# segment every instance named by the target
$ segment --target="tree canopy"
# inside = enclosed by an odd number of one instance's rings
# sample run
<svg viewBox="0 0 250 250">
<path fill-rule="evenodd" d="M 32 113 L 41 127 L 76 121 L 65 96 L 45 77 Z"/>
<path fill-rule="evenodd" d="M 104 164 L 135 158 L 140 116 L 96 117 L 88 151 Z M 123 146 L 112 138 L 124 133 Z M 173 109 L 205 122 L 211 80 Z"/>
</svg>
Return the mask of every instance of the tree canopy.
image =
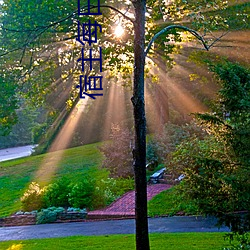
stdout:
<svg viewBox="0 0 250 250">
<path fill-rule="evenodd" d="M 75 39 L 77 35 L 77 20 L 83 22 L 87 20 L 89 16 L 78 17 L 77 12 L 77 2 L 69 2 L 64 0 L 56 1 L 22 1 L 16 0 L 12 1 L 4 0 L 0 7 L 1 11 L 0 23 L 1 21 L 0 63 L 3 73 L 14 72 L 12 82 L 15 90 L 19 95 L 35 105 L 39 105 L 50 99 L 51 93 L 57 92 L 57 96 L 62 92 L 61 85 L 66 86 L 68 94 L 64 95 L 63 102 L 71 98 L 76 99 L 77 91 L 74 87 L 80 74 L 80 65 L 76 62 L 81 48 Z M 183 26 L 200 31 L 205 43 L 209 46 L 209 40 L 205 40 L 210 31 L 216 30 L 229 30 L 233 20 L 238 20 L 237 16 L 243 17 L 239 27 L 243 28 L 249 18 L 247 12 L 248 5 L 242 1 L 236 9 L 232 9 L 237 2 L 231 0 L 228 7 L 227 1 L 164 1 L 147 1 L 146 30 L 146 47 L 155 35 L 164 28 L 172 25 Z M 125 79 L 126 84 L 132 81 L 131 76 L 133 69 L 133 36 L 134 8 L 131 1 L 101 1 L 102 16 L 90 17 L 102 25 L 102 32 L 99 43 L 103 49 L 104 60 L 103 64 L 108 73 L 113 76 L 122 75 Z M 156 51 L 170 65 L 172 60 L 171 54 L 178 45 L 172 41 L 180 41 L 184 39 L 178 28 L 173 28 L 158 37 L 148 51 L 148 56 L 153 59 Z M 116 24 L 121 24 L 125 30 L 125 35 L 118 39 L 113 35 Z M 84 11 L 85 2 L 81 0 Z M 147 59 L 147 63 L 154 63 Z M 93 1 L 94 6 L 98 1 Z"/>
</svg>

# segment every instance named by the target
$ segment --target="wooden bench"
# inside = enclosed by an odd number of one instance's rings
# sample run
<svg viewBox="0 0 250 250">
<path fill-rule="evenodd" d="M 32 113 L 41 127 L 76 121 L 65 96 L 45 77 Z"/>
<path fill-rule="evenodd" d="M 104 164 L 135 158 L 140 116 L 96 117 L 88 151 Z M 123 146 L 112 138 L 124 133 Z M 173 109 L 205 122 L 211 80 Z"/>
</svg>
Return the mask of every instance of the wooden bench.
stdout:
<svg viewBox="0 0 250 250">
<path fill-rule="evenodd" d="M 150 176 L 150 182 L 154 184 L 158 183 L 161 178 L 162 180 L 165 170 L 165 168 L 163 168 L 159 170 Z"/>
</svg>

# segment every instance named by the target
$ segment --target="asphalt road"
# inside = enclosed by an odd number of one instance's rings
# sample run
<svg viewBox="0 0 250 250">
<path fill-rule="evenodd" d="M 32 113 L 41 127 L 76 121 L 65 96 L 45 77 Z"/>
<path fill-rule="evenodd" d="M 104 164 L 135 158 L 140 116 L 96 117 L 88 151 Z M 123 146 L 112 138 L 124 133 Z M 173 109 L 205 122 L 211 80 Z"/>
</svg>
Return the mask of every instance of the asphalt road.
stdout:
<svg viewBox="0 0 250 250">
<path fill-rule="evenodd" d="M 7 227 L 0 228 L 0 241 L 17 240 L 30 239 L 63 237 L 81 235 L 89 236 L 94 235 L 128 234 L 135 234 L 135 219 L 129 219 L 127 220 L 112 220 L 106 221 L 84 222 L 70 223 L 50 224 L 46 224 L 29 226 Z M 227 232 L 230 230 L 226 227 L 222 227 L 219 229 L 215 225 L 217 221 L 213 218 L 207 218 L 191 216 L 184 216 L 180 217 L 153 218 L 149 218 L 149 233 L 186 232 Z"/>
<path fill-rule="evenodd" d="M 15 148 L 0 149 L 0 162 L 9 160 L 18 158 L 25 157 L 31 155 L 32 151 L 35 146 L 36 145 L 26 145 L 28 146 L 14 147 Z"/>
</svg>

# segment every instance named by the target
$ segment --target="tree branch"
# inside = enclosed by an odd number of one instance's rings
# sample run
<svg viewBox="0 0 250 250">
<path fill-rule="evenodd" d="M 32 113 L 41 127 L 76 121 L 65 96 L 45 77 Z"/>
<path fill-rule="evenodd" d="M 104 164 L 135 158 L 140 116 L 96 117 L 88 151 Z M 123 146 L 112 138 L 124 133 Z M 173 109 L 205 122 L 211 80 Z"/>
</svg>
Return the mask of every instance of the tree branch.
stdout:
<svg viewBox="0 0 250 250">
<path fill-rule="evenodd" d="M 16 32 L 36 32 L 41 31 L 36 35 L 28 42 L 17 48 L 7 51 L 3 52 L 0 56 L 1 57 L 13 52 L 20 50 L 24 50 L 24 47 L 26 50 L 26 47 L 42 34 L 47 30 L 52 27 L 57 25 L 73 17 L 77 14 L 77 11 L 74 11 L 69 15 L 64 18 L 61 19 L 48 25 L 38 26 L 37 25 L 34 29 L 20 30 L 9 29 L 2 26 L 2 29 L 7 31 Z M 134 20 L 125 15 L 127 14 L 125 12 L 125 14 L 119 10 L 112 6 L 108 5 L 100 5 L 101 8 L 108 8 L 116 12 L 121 15 L 126 19 L 133 23 L 134 23 Z M 90 8 L 91 9 L 97 8 L 98 6 L 91 5 Z M 82 7 L 81 8 L 81 9 L 85 9 L 89 6 L 87 5 Z"/>
<path fill-rule="evenodd" d="M 198 40 L 202 42 L 203 45 L 207 51 L 210 49 L 211 45 L 209 47 L 206 43 L 206 42 L 202 36 L 196 31 L 185 26 L 179 25 L 171 25 L 164 28 L 156 34 L 153 37 L 150 41 L 145 51 L 145 55 L 146 57 L 152 45 L 158 37 L 165 33 L 166 32 L 172 29 L 181 29 L 185 31 L 187 31 L 197 38 Z"/>
<path fill-rule="evenodd" d="M 108 5 L 100 5 L 100 7 L 107 8 L 111 9 L 116 12 L 123 16 L 124 18 L 133 23 L 134 23 L 134 20 L 133 19 L 128 17 L 127 15 L 126 17 L 127 10 L 126 13 L 124 13 L 112 6 Z"/>
</svg>

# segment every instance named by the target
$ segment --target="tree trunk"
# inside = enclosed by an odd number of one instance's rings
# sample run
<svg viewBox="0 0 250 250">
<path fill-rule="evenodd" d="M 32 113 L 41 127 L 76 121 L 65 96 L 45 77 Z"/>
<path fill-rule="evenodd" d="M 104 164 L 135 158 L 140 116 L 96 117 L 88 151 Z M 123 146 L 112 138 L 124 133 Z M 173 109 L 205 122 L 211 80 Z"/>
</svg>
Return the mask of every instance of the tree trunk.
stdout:
<svg viewBox="0 0 250 250">
<path fill-rule="evenodd" d="M 144 90 L 144 78 L 145 56 L 144 48 L 145 44 L 145 22 L 146 0 L 137 0 L 132 2 L 135 8 L 135 16 L 134 29 L 135 33 L 134 40 L 134 81 L 132 102 L 134 109 L 135 142 L 135 146 L 133 151 L 135 182 L 135 205 L 136 227 L 136 250 L 149 250 L 148 224 L 147 213 L 147 192 L 146 169 L 146 122 L 145 113 Z"/>
</svg>

